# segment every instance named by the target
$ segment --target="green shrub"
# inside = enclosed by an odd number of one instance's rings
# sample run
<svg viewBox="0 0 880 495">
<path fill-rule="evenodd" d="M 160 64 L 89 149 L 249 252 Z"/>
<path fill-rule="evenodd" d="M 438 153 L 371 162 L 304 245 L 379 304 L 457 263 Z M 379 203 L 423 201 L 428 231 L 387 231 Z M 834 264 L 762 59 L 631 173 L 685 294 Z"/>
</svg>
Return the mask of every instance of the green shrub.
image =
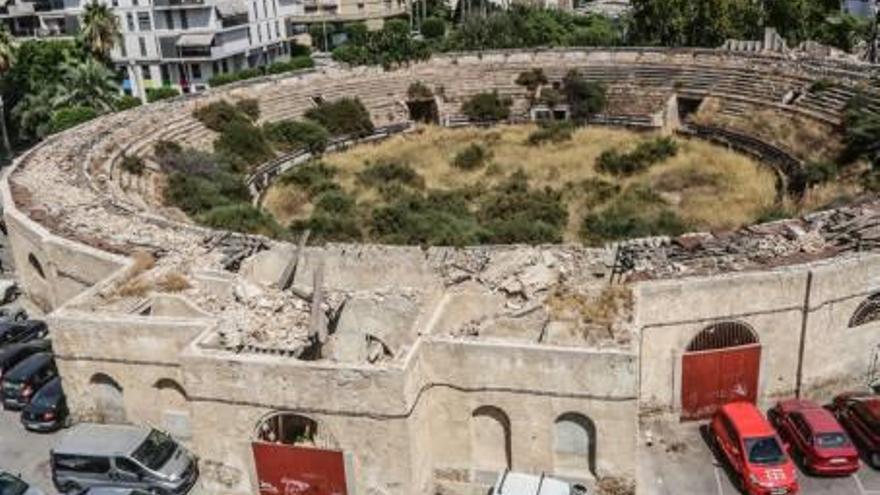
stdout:
<svg viewBox="0 0 880 495">
<path fill-rule="evenodd" d="M 129 95 L 124 95 L 119 98 L 115 104 L 115 111 L 122 111 L 140 106 L 142 103 L 140 99 L 136 97 Z"/>
<path fill-rule="evenodd" d="M 473 121 L 495 121 L 507 119 L 510 114 L 510 108 L 513 101 L 509 98 L 503 98 L 498 95 L 497 90 L 492 92 L 487 92 L 479 93 L 471 97 L 463 103 L 461 110 L 463 114 Z"/>
<path fill-rule="evenodd" d="M 786 206 L 780 204 L 776 204 L 765 208 L 759 213 L 755 223 L 768 223 L 791 218 L 796 215 L 796 212 L 792 209 Z"/>
<path fill-rule="evenodd" d="M 431 191 L 425 196 L 417 193 L 400 195 L 387 205 L 376 209 L 372 212 L 370 226 L 374 237 L 381 242 L 393 244 L 409 244 L 461 246 L 480 243 L 487 235 L 469 209 L 463 196 L 454 192 Z"/>
<path fill-rule="evenodd" d="M 492 158 L 492 152 L 485 147 L 477 143 L 473 143 L 457 153 L 452 161 L 452 165 L 456 168 L 463 170 L 474 170 L 482 167 Z"/>
<path fill-rule="evenodd" d="M 266 67 L 266 74 L 279 74 L 304 69 L 313 68 L 315 64 L 313 59 L 310 56 L 306 55 L 304 56 L 296 56 L 284 61 L 274 62 Z"/>
<path fill-rule="evenodd" d="M 309 56 L 311 53 L 311 49 L 307 46 L 299 44 L 295 42 L 290 42 L 290 57 L 295 58 L 305 56 Z"/>
<path fill-rule="evenodd" d="M 76 126 L 82 123 L 93 119 L 97 117 L 98 113 L 94 108 L 81 106 L 72 106 L 59 109 L 52 113 L 50 121 L 50 128 L 52 133 L 57 133 Z"/>
<path fill-rule="evenodd" d="M 642 172 L 654 165 L 676 155 L 678 151 L 678 146 L 672 138 L 666 137 L 661 137 L 640 143 L 633 151 L 626 153 L 615 150 L 606 150 L 597 158 L 596 167 L 598 171 L 618 176 L 627 176 Z"/>
<path fill-rule="evenodd" d="M 219 132 L 221 132 L 228 126 L 234 123 L 250 123 L 252 119 L 236 105 L 234 105 L 225 100 L 220 100 L 200 107 L 193 111 L 193 116 L 209 129 Z"/>
<path fill-rule="evenodd" d="M 395 161 L 381 161 L 369 164 L 361 171 L 357 173 L 357 179 L 359 183 L 365 186 L 378 188 L 383 187 L 393 184 L 398 184 L 421 189 L 424 188 L 424 179 L 408 164 Z"/>
<path fill-rule="evenodd" d="M 213 87 L 217 87 L 240 81 L 259 77 L 264 75 L 264 68 L 261 67 L 257 68 L 250 68 L 224 74 L 218 74 L 209 79 L 209 86 Z"/>
<path fill-rule="evenodd" d="M 655 214 L 646 214 L 629 205 L 618 203 L 598 213 L 592 213 L 586 216 L 583 225 L 583 231 L 588 240 L 595 242 L 621 240 L 631 238 L 654 236 L 677 236 L 687 231 L 687 225 L 676 213 L 668 209 L 664 209 Z"/>
<path fill-rule="evenodd" d="M 279 237 L 283 235 L 283 230 L 277 223 L 273 217 L 248 203 L 237 203 L 226 205 L 218 206 L 198 216 L 197 221 L 212 228 L 273 237 Z"/>
<path fill-rule="evenodd" d="M 529 187 L 527 176 L 520 170 L 494 188 L 482 198 L 476 215 L 489 233 L 485 241 L 498 244 L 519 243 L 539 244 L 544 243 L 557 243 L 562 241 L 562 235 L 568 216 L 561 193 L 548 188 L 537 190 Z"/>
<path fill-rule="evenodd" d="M 356 213 L 356 202 L 351 196 L 339 189 L 322 192 L 314 202 L 315 207 L 309 219 L 304 221 L 294 221 L 289 228 L 298 233 L 307 229 L 311 231 L 311 239 L 320 242 L 352 242 L 361 240 L 362 236 L 361 227 L 361 222 Z"/>
<path fill-rule="evenodd" d="M 538 146 L 548 143 L 552 143 L 556 144 L 571 140 L 573 133 L 573 127 L 567 123 L 551 123 L 541 126 L 536 130 L 531 133 L 528 137 L 528 144 L 532 146 Z"/>
<path fill-rule="evenodd" d="M 157 140 L 153 146 L 153 153 L 157 160 L 161 162 L 164 158 L 176 155 L 182 152 L 183 150 L 182 146 L 177 142 L 168 140 Z"/>
<path fill-rule="evenodd" d="M 174 172 L 168 178 L 168 184 L 164 194 L 166 204 L 177 207 L 190 215 L 195 215 L 212 209 L 221 206 L 250 201 L 250 193 L 241 176 L 224 172 L 213 173 L 209 176 L 195 175 L 179 172 Z"/>
<path fill-rule="evenodd" d="M 322 126 L 310 121 L 283 120 L 278 122 L 268 123 L 263 126 L 266 137 L 279 148 L 287 151 L 304 148 L 313 153 L 320 153 L 325 150 L 330 138 L 329 133 Z"/>
<path fill-rule="evenodd" d="M 252 98 L 247 98 L 236 101 L 235 107 L 238 111 L 247 116 L 250 121 L 254 122 L 258 120 L 260 115 L 260 111 L 259 100 Z"/>
<path fill-rule="evenodd" d="M 422 23 L 420 31 L 423 36 L 427 39 L 439 39 L 445 36 L 446 30 L 446 24 L 444 20 L 434 17 L 427 17 Z"/>
<path fill-rule="evenodd" d="M 157 88 L 146 88 L 146 96 L 147 102 L 153 102 L 180 96 L 180 91 L 176 87 L 170 86 L 162 86 Z"/>
<path fill-rule="evenodd" d="M 526 87 L 530 91 L 535 92 L 539 86 L 548 84 L 548 80 L 542 68 L 533 68 L 533 69 L 521 72 L 518 76 L 515 82 L 518 85 Z"/>
<path fill-rule="evenodd" d="M 342 98 L 331 102 L 324 102 L 314 108 L 309 109 L 305 114 L 305 118 L 318 123 L 334 135 L 346 135 L 365 136 L 373 133 L 374 127 L 369 113 L 361 101 L 357 98 Z"/>
<path fill-rule="evenodd" d="M 321 161 L 311 161 L 295 167 L 282 174 L 278 181 L 285 185 L 295 185 L 308 193 L 310 197 L 315 197 L 322 193 L 332 189 L 338 189 L 339 186 L 332 181 L 337 173 L 336 168 L 327 165 Z"/>
<path fill-rule="evenodd" d="M 221 134 L 214 142 L 214 148 L 215 152 L 226 156 L 236 162 L 248 165 L 258 164 L 270 160 L 275 156 L 273 150 L 260 129 L 249 122 L 237 121 L 227 125 Z"/>
<path fill-rule="evenodd" d="M 814 94 L 824 92 L 834 88 L 836 84 L 833 80 L 827 79 L 819 79 L 811 83 L 808 88 L 808 92 Z"/>
<path fill-rule="evenodd" d="M 607 106 L 607 89 L 602 83 L 591 81 L 587 81 L 575 70 L 569 72 L 563 80 L 563 91 L 566 100 L 569 106 L 569 111 L 572 119 L 579 120 L 586 119 L 593 115 L 601 112 Z"/>
<path fill-rule="evenodd" d="M 621 189 L 619 185 L 596 177 L 582 180 L 576 183 L 570 183 L 566 184 L 566 194 L 580 198 L 584 207 L 590 209 L 605 203 L 613 198 L 620 193 Z"/>
<path fill-rule="evenodd" d="M 415 81 L 409 85 L 407 92 L 408 97 L 410 100 L 417 101 L 431 100 L 434 96 L 433 92 L 428 86 L 424 84 L 420 81 Z"/>
<path fill-rule="evenodd" d="M 142 175 L 146 168 L 145 164 L 142 158 L 132 155 L 123 154 L 120 164 L 120 167 L 127 172 L 134 175 Z"/>
<path fill-rule="evenodd" d="M 804 168 L 804 181 L 808 187 L 813 187 L 819 184 L 834 180 L 838 177 L 840 170 L 836 163 L 828 161 L 814 161 L 806 164 Z"/>
</svg>

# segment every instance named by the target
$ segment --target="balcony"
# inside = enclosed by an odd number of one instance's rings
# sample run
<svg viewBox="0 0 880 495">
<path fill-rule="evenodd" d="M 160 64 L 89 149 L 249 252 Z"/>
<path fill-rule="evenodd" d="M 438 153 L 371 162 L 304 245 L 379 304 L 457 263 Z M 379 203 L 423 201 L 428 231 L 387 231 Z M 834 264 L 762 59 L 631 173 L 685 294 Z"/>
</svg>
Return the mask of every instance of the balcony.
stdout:
<svg viewBox="0 0 880 495">
<path fill-rule="evenodd" d="M 156 8 L 181 8 L 198 7 L 202 7 L 206 6 L 206 5 L 204 0 L 154 0 L 153 5 Z"/>
</svg>

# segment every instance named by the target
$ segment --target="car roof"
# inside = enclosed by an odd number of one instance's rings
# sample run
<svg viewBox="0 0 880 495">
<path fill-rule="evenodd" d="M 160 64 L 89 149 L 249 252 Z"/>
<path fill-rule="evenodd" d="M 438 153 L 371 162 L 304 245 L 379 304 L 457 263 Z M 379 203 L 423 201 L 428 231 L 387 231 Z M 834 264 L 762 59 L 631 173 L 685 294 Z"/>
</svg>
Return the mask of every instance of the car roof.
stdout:
<svg viewBox="0 0 880 495">
<path fill-rule="evenodd" d="M 14 381 L 22 379 L 30 375 L 45 366 L 53 360 L 53 355 L 48 352 L 39 352 L 28 357 L 14 366 L 4 377 L 4 380 Z"/>
<path fill-rule="evenodd" d="M 864 404 L 869 413 L 876 418 L 880 418 L 880 396 L 869 394 L 863 395 L 855 395 L 849 396 L 849 399 Z"/>
<path fill-rule="evenodd" d="M 843 429 L 830 411 L 820 407 L 815 409 L 808 409 L 801 411 L 802 415 L 813 431 L 815 433 L 839 433 L 843 431 Z"/>
<path fill-rule="evenodd" d="M 754 404 L 747 402 L 733 402 L 725 405 L 721 408 L 724 414 L 729 418 L 736 428 L 741 437 L 754 437 L 775 435 L 775 432 L 769 423 Z"/>
<path fill-rule="evenodd" d="M 61 380 L 60 376 L 56 376 L 47 382 L 35 393 L 34 398 L 41 397 L 48 394 L 56 394 L 60 396 L 61 386 Z"/>
<path fill-rule="evenodd" d="M 147 428 L 123 425 L 107 425 L 87 423 L 76 425 L 64 435 L 52 451 L 56 454 L 112 456 L 120 454 L 126 455 L 130 454 L 145 441 L 151 430 Z"/>
<path fill-rule="evenodd" d="M 45 339 L 38 339 L 26 342 L 10 344 L 0 348 L 0 363 L 4 362 L 7 359 L 16 355 L 24 350 L 33 348 L 49 350 L 50 348 L 50 342 Z"/>
</svg>

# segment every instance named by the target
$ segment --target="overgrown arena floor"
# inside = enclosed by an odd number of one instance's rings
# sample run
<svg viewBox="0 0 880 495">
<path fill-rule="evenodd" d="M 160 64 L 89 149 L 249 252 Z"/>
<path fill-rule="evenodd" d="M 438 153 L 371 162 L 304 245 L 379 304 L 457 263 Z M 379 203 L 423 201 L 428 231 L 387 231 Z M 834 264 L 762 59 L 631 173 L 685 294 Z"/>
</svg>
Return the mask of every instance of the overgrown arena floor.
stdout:
<svg viewBox="0 0 880 495">
<path fill-rule="evenodd" d="M 388 225 L 374 223 L 397 204 L 404 192 L 426 196 L 435 190 L 459 194 L 478 219 L 487 201 L 498 201 L 499 190 L 509 185 L 511 176 L 521 169 L 528 178 L 529 190 L 554 192 L 566 214 L 559 224 L 559 240 L 566 242 L 584 241 L 595 244 L 619 238 L 671 233 L 678 228 L 690 231 L 731 229 L 757 221 L 774 205 L 776 178 L 773 172 L 751 158 L 706 142 L 675 137 L 678 153 L 632 175 L 614 175 L 599 171 L 596 164 L 602 153 L 611 150 L 626 152 L 661 136 L 657 133 L 598 127 L 578 128 L 568 140 L 537 145 L 529 143 L 529 137 L 537 128 L 531 124 L 490 128 L 443 128 L 425 125 L 412 132 L 324 156 L 322 161 L 329 166 L 329 185 L 315 186 L 313 178 L 293 177 L 297 169 L 280 178 L 265 195 L 263 205 L 284 226 L 324 215 L 320 192 L 335 188 L 357 207 L 344 213 L 358 217 L 359 231 L 353 235 L 361 240 L 397 243 L 422 242 L 418 235 L 388 235 Z M 367 180 L 371 167 L 391 163 L 413 171 L 418 176 L 402 179 L 385 174 L 379 182 Z M 486 152 L 483 161 L 470 169 L 454 165 L 461 153 L 476 143 Z M 330 234 L 328 240 L 351 240 L 353 225 L 346 234 Z M 396 181 L 406 182 L 403 188 L 388 188 Z M 488 239 L 496 242 L 527 240 L 501 238 Z M 311 227 L 325 225 L 314 220 Z"/>
</svg>

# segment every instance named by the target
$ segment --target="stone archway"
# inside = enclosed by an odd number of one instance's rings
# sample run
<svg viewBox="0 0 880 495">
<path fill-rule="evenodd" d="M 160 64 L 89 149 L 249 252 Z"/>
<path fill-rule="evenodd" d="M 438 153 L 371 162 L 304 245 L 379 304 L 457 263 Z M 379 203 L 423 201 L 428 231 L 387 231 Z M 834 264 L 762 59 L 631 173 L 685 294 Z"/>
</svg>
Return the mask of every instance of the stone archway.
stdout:
<svg viewBox="0 0 880 495">
<path fill-rule="evenodd" d="M 94 421 L 101 423 L 127 423 L 127 418 L 124 400 L 123 388 L 117 381 L 108 375 L 103 373 L 96 373 L 91 378 L 89 384 L 90 394 L 93 400 L 94 408 Z"/>
<path fill-rule="evenodd" d="M 512 467 L 511 436 L 511 425 L 508 415 L 500 408 L 488 405 L 479 407 L 472 412 L 471 421 L 471 464 L 476 471 L 484 471 L 488 473 L 495 473 Z"/>
</svg>

